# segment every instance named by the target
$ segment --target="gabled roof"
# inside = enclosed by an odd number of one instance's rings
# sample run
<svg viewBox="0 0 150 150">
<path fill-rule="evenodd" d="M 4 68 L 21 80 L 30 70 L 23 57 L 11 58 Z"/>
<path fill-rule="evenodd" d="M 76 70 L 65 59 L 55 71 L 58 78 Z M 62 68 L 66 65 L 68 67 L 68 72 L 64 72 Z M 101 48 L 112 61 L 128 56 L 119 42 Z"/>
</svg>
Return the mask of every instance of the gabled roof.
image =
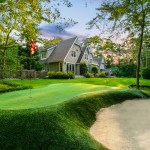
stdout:
<svg viewBox="0 0 150 150">
<path fill-rule="evenodd" d="M 82 47 L 82 50 L 80 55 L 77 61 L 77 63 L 80 63 L 85 52 L 86 48 L 87 47 Z"/>
<path fill-rule="evenodd" d="M 47 58 L 46 62 L 59 62 L 64 61 L 65 58 L 70 49 L 75 41 L 77 37 L 73 37 L 75 38 L 71 38 L 66 40 L 61 41 L 55 48 L 48 58 Z"/>
</svg>

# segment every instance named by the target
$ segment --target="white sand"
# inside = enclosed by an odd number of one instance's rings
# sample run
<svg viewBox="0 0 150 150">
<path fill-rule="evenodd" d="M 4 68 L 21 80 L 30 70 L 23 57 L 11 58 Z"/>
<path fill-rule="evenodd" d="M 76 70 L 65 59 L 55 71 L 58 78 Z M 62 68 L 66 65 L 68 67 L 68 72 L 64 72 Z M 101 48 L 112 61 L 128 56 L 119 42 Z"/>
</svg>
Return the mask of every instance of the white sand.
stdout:
<svg viewBox="0 0 150 150">
<path fill-rule="evenodd" d="M 93 138 L 105 146 L 112 150 L 150 150 L 150 99 L 148 100 L 128 100 L 121 104 L 114 105 L 108 108 L 101 109 L 97 114 L 97 118 L 95 122 L 92 126 L 89 131 Z"/>
</svg>

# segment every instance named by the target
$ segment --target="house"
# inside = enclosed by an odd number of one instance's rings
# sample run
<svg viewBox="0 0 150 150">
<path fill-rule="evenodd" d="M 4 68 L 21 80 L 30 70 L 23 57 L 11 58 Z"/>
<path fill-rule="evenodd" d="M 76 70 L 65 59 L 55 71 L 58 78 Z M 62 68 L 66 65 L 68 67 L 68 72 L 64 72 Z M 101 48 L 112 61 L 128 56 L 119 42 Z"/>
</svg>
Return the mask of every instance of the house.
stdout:
<svg viewBox="0 0 150 150">
<path fill-rule="evenodd" d="M 97 66 L 97 68 L 101 68 L 98 66 L 100 65 L 99 62 L 95 61 L 94 58 L 93 54 L 91 49 L 87 47 L 81 47 L 81 45 L 77 37 L 76 37 L 65 40 L 62 40 L 59 44 L 48 47 L 40 48 L 40 54 L 41 62 L 43 65 L 43 69 L 46 71 L 54 71 L 67 72 L 71 71 L 72 72 L 76 75 L 80 75 L 80 63 L 84 61 L 85 62 L 87 63 L 88 67 L 88 71 L 91 72 L 92 66 Z"/>
<path fill-rule="evenodd" d="M 88 66 L 88 71 L 91 72 L 93 66 L 96 66 L 100 72 L 99 67 L 99 65 L 97 61 L 94 60 L 94 56 L 91 48 L 87 47 L 82 47 L 82 51 L 80 56 L 77 62 L 78 63 L 80 64 L 80 62 L 86 62 L 86 63 Z"/>
<path fill-rule="evenodd" d="M 104 57 L 102 56 L 98 58 L 94 58 L 94 62 L 95 60 L 98 64 L 100 72 L 105 72 L 106 68 L 105 67 Z"/>
</svg>

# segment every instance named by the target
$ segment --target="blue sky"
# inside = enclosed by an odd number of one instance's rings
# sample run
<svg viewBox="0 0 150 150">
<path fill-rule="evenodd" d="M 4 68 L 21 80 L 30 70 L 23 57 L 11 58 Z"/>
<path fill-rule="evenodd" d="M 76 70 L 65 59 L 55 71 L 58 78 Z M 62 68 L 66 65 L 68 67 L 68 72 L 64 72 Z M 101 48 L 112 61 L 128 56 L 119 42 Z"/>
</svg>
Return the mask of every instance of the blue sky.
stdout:
<svg viewBox="0 0 150 150">
<path fill-rule="evenodd" d="M 70 0 L 70 1 L 73 5 L 72 7 L 68 8 L 64 6 L 60 6 L 59 10 L 60 8 L 61 17 L 69 18 L 72 19 L 78 23 L 75 25 L 74 26 L 70 25 L 67 27 L 64 26 L 63 23 L 61 25 L 63 29 L 64 27 L 64 31 L 60 31 L 59 28 L 58 30 L 54 24 L 50 24 L 42 23 L 40 27 L 41 27 L 42 30 L 41 30 L 43 37 L 49 38 L 54 37 L 60 37 L 64 39 L 70 38 L 71 37 L 78 36 L 80 40 L 82 40 L 88 37 L 96 35 L 100 35 L 98 34 L 100 33 L 98 29 L 94 28 L 90 30 L 86 29 L 87 27 L 86 23 L 90 21 L 92 18 L 96 16 L 96 12 L 95 8 L 96 8 L 100 5 L 100 1 L 102 0 Z"/>
</svg>

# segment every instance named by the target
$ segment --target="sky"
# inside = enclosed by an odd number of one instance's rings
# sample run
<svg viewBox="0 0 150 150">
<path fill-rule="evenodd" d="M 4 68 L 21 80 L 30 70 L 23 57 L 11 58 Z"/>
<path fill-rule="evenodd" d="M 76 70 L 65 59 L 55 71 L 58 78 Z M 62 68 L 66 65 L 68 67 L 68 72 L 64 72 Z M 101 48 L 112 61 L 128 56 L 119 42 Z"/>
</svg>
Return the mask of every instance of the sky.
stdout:
<svg viewBox="0 0 150 150">
<path fill-rule="evenodd" d="M 73 37 L 78 36 L 79 40 L 83 41 L 84 39 L 95 35 L 99 35 L 100 33 L 99 29 L 93 28 L 91 30 L 87 29 L 86 30 L 87 26 L 86 24 L 96 16 L 96 12 L 95 8 L 96 8 L 101 5 L 100 4 L 101 0 L 70 0 L 70 1 L 73 5 L 72 7 L 68 8 L 65 6 L 60 6 L 59 10 L 60 10 L 61 17 L 73 19 L 74 21 L 78 22 L 77 24 L 73 25 L 70 24 L 67 28 L 63 23 L 60 26 L 65 30 L 61 31 L 57 28 L 55 24 L 49 24 L 43 23 L 40 25 L 42 36 L 42 37 L 46 38 L 50 38 L 59 37 L 63 39 L 67 39 Z"/>
</svg>

